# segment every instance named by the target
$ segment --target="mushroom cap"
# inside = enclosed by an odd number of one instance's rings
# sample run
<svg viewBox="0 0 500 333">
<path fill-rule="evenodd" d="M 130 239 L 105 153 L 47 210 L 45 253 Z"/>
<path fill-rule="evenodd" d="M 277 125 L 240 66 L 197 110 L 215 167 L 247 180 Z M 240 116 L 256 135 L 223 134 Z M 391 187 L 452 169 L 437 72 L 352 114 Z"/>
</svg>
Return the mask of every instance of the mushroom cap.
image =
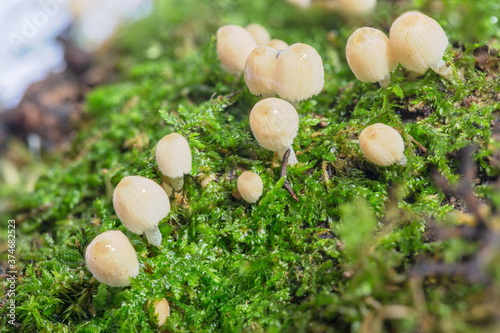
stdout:
<svg viewBox="0 0 500 333">
<path fill-rule="evenodd" d="M 259 199 L 262 194 L 263 190 L 263 183 L 261 178 L 258 174 L 248 171 L 244 171 L 238 178 L 237 183 L 237 187 L 238 191 L 243 199 L 249 203 L 255 203 Z"/>
<path fill-rule="evenodd" d="M 274 96 L 275 94 L 273 83 L 274 74 L 275 74 L 276 61 L 279 51 L 273 48 L 266 46 L 259 46 L 254 49 L 247 58 L 245 66 L 244 78 L 248 88 L 252 94 L 259 96 L 261 95 L 265 97 Z"/>
<path fill-rule="evenodd" d="M 239 74 L 244 71 L 246 58 L 257 45 L 254 39 L 250 33 L 242 27 L 234 25 L 226 25 L 218 29 L 217 34 L 217 53 L 222 66 L 225 70 L 232 74 Z"/>
<path fill-rule="evenodd" d="M 147 230 L 157 227 L 159 223 L 170 212 L 170 205 L 168 196 L 161 186 L 152 180 L 139 176 L 127 176 L 122 179 L 114 190 L 113 197 L 113 206 L 119 218 L 126 228 L 137 234 L 141 234 Z"/>
<path fill-rule="evenodd" d="M 359 80 L 365 82 L 376 82 L 380 81 L 389 75 L 397 67 L 397 61 L 392 54 L 388 37 L 381 31 L 377 29 L 366 27 L 358 29 L 352 33 L 347 42 L 346 49 L 346 55 L 347 61 L 352 71 Z"/>
<path fill-rule="evenodd" d="M 295 6 L 305 9 L 310 7 L 311 3 L 312 0 L 284 0 L 287 2 Z"/>
<path fill-rule="evenodd" d="M 87 265 L 92 274 L 100 282 L 115 287 L 121 287 L 130 285 L 129 278 L 137 276 L 139 272 L 139 264 L 136 252 L 129 240 L 121 231 L 115 231 L 111 230 L 100 234 L 93 239 L 87 247 L 85 256 Z"/>
<path fill-rule="evenodd" d="M 349 16 L 364 16 L 372 12 L 376 5 L 377 0 L 336 0 L 334 3 L 334 8 L 339 10 L 342 13 Z"/>
<path fill-rule="evenodd" d="M 306 44 L 296 43 L 284 50 L 277 59 L 276 66 L 274 84 L 274 88 L 278 95 L 282 98 L 292 102 L 298 102 L 309 98 L 320 93 L 323 88 L 324 82 L 324 71 L 321 57 L 314 48 Z"/>
<path fill-rule="evenodd" d="M 265 45 L 269 42 L 271 38 L 269 32 L 261 25 L 255 23 L 247 25 L 245 29 L 249 32 L 254 39 L 258 46 L 259 45 Z"/>
<path fill-rule="evenodd" d="M 428 16 L 416 11 L 411 11 L 397 18 L 392 25 L 390 31 L 390 43 L 393 54 L 400 63 L 405 67 L 413 71 L 419 72 L 423 72 L 440 61 L 442 58 L 448 45 L 448 39 L 444 31 L 438 22 Z"/>
<path fill-rule="evenodd" d="M 171 134 L 164 136 L 157 144 L 155 153 L 158 166 L 162 174 L 171 178 L 177 178 L 181 177 L 185 174 L 189 174 L 191 172 L 192 162 L 192 156 L 188 141 L 181 135 L 177 133 L 171 133 Z"/>
<path fill-rule="evenodd" d="M 168 316 L 170 316 L 170 309 L 168 301 L 164 298 L 160 300 L 155 300 L 153 303 L 154 309 L 154 313 L 158 316 L 158 320 L 157 324 L 159 328 L 160 327 L 164 325 Z"/>
<path fill-rule="evenodd" d="M 282 51 L 289 47 L 289 45 L 285 42 L 281 40 L 277 39 L 271 39 L 267 44 L 267 46 L 271 47 L 277 50 Z"/>
<path fill-rule="evenodd" d="M 276 98 L 267 98 L 258 102 L 251 111 L 250 116 L 250 123 L 251 129 L 256 139 L 263 147 L 272 151 L 276 151 L 290 147 L 297 133 L 299 125 L 299 117 L 297 112 L 291 104 L 283 100 Z"/>
<path fill-rule="evenodd" d="M 362 152 L 369 161 L 380 166 L 389 166 L 402 160 L 404 156 L 404 143 L 400 134 L 393 128 L 387 125 L 379 123 L 377 123 L 365 128 L 361 133 L 359 137 L 360 148 Z"/>
</svg>

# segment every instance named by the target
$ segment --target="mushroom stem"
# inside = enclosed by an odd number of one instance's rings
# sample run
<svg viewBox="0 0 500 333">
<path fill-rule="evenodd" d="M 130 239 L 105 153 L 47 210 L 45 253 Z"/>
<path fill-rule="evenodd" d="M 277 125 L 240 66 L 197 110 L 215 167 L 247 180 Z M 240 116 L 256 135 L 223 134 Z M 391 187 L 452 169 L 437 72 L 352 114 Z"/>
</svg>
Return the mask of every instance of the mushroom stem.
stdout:
<svg viewBox="0 0 500 333">
<path fill-rule="evenodd" d="M 387 88 L 391 81 L 391 74 L 389 74 L 386 76 L 378 82 L 382 88 Z"/>
<path fill-rule="evenodd" d="M 292 146 L 285 148 L 277 151 L 278 158 L 281 160 L 283 159 L 283 155 L 285 154 L 288 149 L 290 149 L 290 153 L 288 161 L 288 165 L 293 165 L 297 163 L 298 163 L 295 153 L 292 147 Z"/>
<path fill-rule="evenodd" d="M 170 184 L 174 191 L 177 192 L 181 191 L 184 183 L 184 177 L 182 176 L 180 177 L 174 178 L 170 178 Z"/>
<path fill-rule="evenodd" d="M 438 74 L 442 76 L 447 79 L 450 77 L 451 73 L 451 69 L 447 66 L 446 62 L 442 59 L 435 64 L 431 66 L 430 67 Z"/>
<path fill-rule="evenodd" d="M 154 227 L 145 231 L 145 234 L 147 239 L 149 243 L 158 247 L 161 247 L 162 235 L 158 227 Z"/>
<path fill-rule="evenodd" d="M 398 164 L 402 166 L 406 166 L 407 162 L 407 159 L 405 155 L 403 154 L 400 161 L 396 164 Z"/>
</svg>

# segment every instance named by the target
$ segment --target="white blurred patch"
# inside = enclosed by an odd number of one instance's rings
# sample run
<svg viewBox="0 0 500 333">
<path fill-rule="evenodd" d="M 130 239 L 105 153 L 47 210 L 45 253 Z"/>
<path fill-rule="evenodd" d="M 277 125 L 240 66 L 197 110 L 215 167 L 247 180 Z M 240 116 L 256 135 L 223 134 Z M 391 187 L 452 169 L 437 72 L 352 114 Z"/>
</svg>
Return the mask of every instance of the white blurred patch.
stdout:
<svg viewBox="0 0 500 333">
<path fill-rule="evenodd" d="M 2 0 L 0 7 L 0 110 L 15 107 L 22 97 L 25 91 L 32 82 L 43 79 L 51 71 L 64 69 L 63 46 L 55 39 L 69 28 L 72 22 L 76 40 L 83 49 L 94 50 L 110 37 L 118 27 L 128 20 L 140 18 L 148 14 L 152 8 L 152 0 Z"/>
</svg>

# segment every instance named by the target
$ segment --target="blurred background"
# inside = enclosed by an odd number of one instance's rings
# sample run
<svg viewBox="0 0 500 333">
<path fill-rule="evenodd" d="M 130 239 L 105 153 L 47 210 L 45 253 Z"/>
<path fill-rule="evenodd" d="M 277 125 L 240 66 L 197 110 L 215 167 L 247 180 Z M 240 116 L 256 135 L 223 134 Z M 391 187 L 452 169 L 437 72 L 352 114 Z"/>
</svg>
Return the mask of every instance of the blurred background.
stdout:
<svg viewBox="0 0 500 333">
<path fill-rule="evenodd" d="M 491 42 L 490 37 L 498 34 L 499 5 L 495 2 L 464 0 L 375 0 L 353 1 L 359 3 L 358 9 L 338 10 L 339 3 L 349 3 L 343 0 L 274 0 L 258 2 L 251 6 L 240 0 L 197 1 L 111 0 L 4 0 L 0 7 L 0 151 L 4 151 L 7 139 L 13 136 L 26 143 L 32 153 L 38 154 L 43 150 L 66 144 L 73 134 L 72 127 L 81 117 L 84 96 L 93 87 L 114 80 L 115 61 L 110 46 L 116 31 L 141 18 L 151 16 L 137 27 L 140 31 L 128 29 L 129 39 L 121 43 L 122 49 L 134 52 L 142 49 L 148 59 L 170 54 L 159 41 L 172 41 L 176 58 L 208 41 L 219 25 L 228 23 L 244 25 L 250 22 L 272 22 L 272 26 L 266 26 L 286 40 L 286 28 L 292 25 L 303 25 L 305 32 L 312 32 L 318 26 L 329 33 L 318 37 L 333 39 L 344 31 L 352 32 L 352 28 L 364 24 L 381 28 L 388 31 L 392 18 L 406 10 L 417 9 L 430 13 L 453 34 L 449 38 L 458 46 L 459 40 L 484 44 Z M 165 36 L 151 36 L 146 34 L 163 21 L 168 21 L 165 26 L 179 26 L 179 30 L 165 31 Z"/>
</svg>

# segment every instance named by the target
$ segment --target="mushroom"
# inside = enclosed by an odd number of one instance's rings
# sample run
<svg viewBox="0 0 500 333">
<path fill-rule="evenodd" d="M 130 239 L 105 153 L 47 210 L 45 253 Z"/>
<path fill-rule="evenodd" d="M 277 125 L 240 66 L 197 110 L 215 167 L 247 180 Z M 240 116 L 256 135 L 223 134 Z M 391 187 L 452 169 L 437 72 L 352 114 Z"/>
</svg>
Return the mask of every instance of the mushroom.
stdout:
<svg viewBox="0 0 500 333">
<path fill-rule="evenodd" d="M 114 231 L 110 230 L 100 234 L 93 239 L 87 247 L 85 256 L 87 266 L 95 278 L 100 282 L 113 287 L 122 287 L 130 285 L 129 278 L 137 276 L 139 272 L 139 264 L 136 252 L 129 240 L 121 231 Z"/>
<path fill-rule="evenodd" d="M 154 312 L 158 319 L 157 324 L 158 327 L 162 327 L 165 323 L 168 316 L 170 316 L 170 309 L 168 301 L 164 298 L 160 300 L 156 300 L 153 302 Z M 149 306 L 150 302 L 148 302 Z"/>
<path fill-rule="evenodd" d="M 251 111 L 250 116 L 250 123 L 251 129 L 255 137 L 261 146 L 269 150 L 277 152 L 280 161 L 287 149 L 291 149 L 288 164 L 292 165 L 298 162 L 292 147 L 293 140 L 297 134 L 299 123 L 299 116 L 293 105 L 283 100 L 276 98 L 267 98 L 258 102 Z"/>
<path fill-rule="evenodd" d="M 367 27 L 363 27 L 356 30 L 348 39 L 346 47 L 346 56 L 348 64 L 355 75 L 360 81 L 367 82 L 379 82 L 382 87 L 387 87 L 390 82 L 391 73 L 397 66 L 397 61 L 392 54 L 389 40 L 384 33 L 377 29 Z"/>
<path fill-rule="evenodd" d="M 411 11 L 400 16 L 392 25 L 390 31 L 390 43 L 392 51 L 397 60 L 405 67 L 412 71 L 419 73 L 423 73 L 430 67 L 437 73 L 445 77 L 450 76 L 450 71 L 445 62 L 442 58 L 448 45 L 448 39 L 444 31 L 438 22 L 428 16 L 416 11 Z"/>
<path fill-rule="evenodd" d="M 281 40 L 277 39 L 271 39 L 267 44 L 267 46 L 271 47 L 277 50 L 282 51 L 286 49 L 289 45 L 285 42 Z"/>
<path fill-rule="evenodd" d="M 192 160 L 191 150 L 187 141 L 183 136 L 177 133 L 171 133 L 171 134 L 164 136 L 157 144 L 155 153 L 158 166 L 162 174 L 167 177 L 174 191 L 179 191 L 182 189 L 184 181 L 184 174 L 188 174 L 191 172 Z"/>
<path fill-rule="evenodd" d="M 274 90 L 273 82 L 276 64 L 276 59 L 279 53 L 279 51 L 273 48 L 266 46 L 260 46 L 253 49 L 246 61 L 244 76 L 246 84 L 252 94 L 259 96 L 268 97 L 274 96 L 276 93 Z"/>
<path fill-rule="evenodd" d="M 262 194 L 263 190 L 263 183 L 261 178 L 258 174 L 249 171 L 245 171 L 238 177 L 237 182 L 237 189 L 241 196 L 246 202 L 251 203 L 255 203 L 259 199 Z"/>
<path fill-rule="evenodd" d="M 388 125 L 377 123 L 365 128 L 361 133 L 359 137 L 359 142 L 361 150 L 365 157 L 371 162 L 380 166 L 388 166 L 397 163 L 404 165 L 406 162 L 406 158 L 404 155 L 404 143 L 402 138 L 398 131 Z"/>
<path fill-rule="evenodd" d="M 309 98 L 320 93 L 323 88 L 324 80 L 324 71 L 321 57 L 314 48 L 306 44 L 296 43 L 284 50 L 279 56 L 276 62 L 274 85 L 274 89 L 281 98 L 293 102 L 299 102 Z"/>
<path fill-rule="evenodd" d="M 263 26 L 253 23 L 255 24 L 251 24 L 247 25 L 245 29 L 247 30 L 254 39 L 257 44 L 257 45 L 262 46 L 260 45 L 265 45 L 269 42 L 271 38 L 269 33 Z"/>
<path fill-rule="evenodd" d="M 225 70 L 232 74 L 238 75 L 244 71 L 246 58 L 257 45 L 254 39 L 250 33 L 242 27 L 234 25 L 226 25 L 218 29 L 217 34 L 217 53 L 222 66 Z"/>
<path fill-rule="evenodd" d="M 325 4 L 326 7 L 331 10 L 336 10 L 345 15 L 352 17 L 356 17 L 365 16 L 373 12 L 376 5 L 377 0 L 327 0 Z"/>
<path fill-rule="evenodd" d="M 310 7 L 311 3 L 312 0 L 284 0 L 287 2 L 295 6 L 305 9 Z"/>
<path fill-rule="evenodd" d="M 113 205 L 116 213 L 121 221 L 127 229 L 139 235 L 145 233 L 149 243 L 154 245 L 160 248 L 162 237 L 158 225 L 161 220 L 168 215 L 170 208 L 170 204 L 169 199 L 162 187 L 152 180 L 139 176 L 127 176 L 122 179 L 114 190 L 113 197 Z"/>
</svg>

